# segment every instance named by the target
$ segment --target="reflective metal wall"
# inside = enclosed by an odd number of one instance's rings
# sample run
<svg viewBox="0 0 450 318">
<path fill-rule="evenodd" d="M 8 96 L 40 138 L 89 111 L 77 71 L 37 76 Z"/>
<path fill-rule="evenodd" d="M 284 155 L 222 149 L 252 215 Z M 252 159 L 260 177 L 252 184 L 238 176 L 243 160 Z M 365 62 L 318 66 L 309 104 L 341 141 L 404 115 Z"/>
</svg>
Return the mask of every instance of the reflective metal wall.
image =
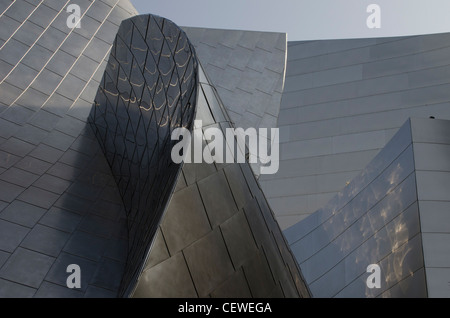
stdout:
<svg viewBox="0 0 450 318">
<path fill-rule="evenodd" d="M 232 30 L 187 27 L 183 28 L 196 49 L 197 55 L 210 79 L 211 83 L 215 87 L 234 126 L 245 128 L 276 128 L 285 78 L 287 53 L 287 33 Z M 256 176 L 259 177 L 261 164 L 252 162 L 251 166 Z M 252 156 L 259 157 L 257 152 Z"/>
<path fill-rule="evenodd" d="M 196 107 L 198 79 L 197 62 L 194 50 L 183 31 L 169 20 L 150 15 L 141 15 L 122 21 L 113 45 L 108 63 L 95 99 L 90 118 L 95 134 L 101 145 L 113 173 L 126 209 L 128 225 L 128 256 L 121 292 L 125 293 L 128 287 L 137 277 L 154 236 L 161 217 L 171 195 L 181 166 L 171 160 L 171 151 L 175 142 L 171 138 L 172 131 L 179 126 L 191 129 Z"/>
<path fill-rule="evenodd" d="M 450 263 L 448 257 L 449 238 L 447 229 L 449 225 L 447 203 L 450 178 L 448 165 L 450 154 L 448 150 L 450 121 L 413 118 L 406 123 L 372 162 L 323 208 L 285 231 L 287 238 L 313 296 L 322 297 L 449 297 L 450 291 L 445 279 Z M 381 288 L 369 288 L 366 283 L 370 274 L 365 271 L 370 264 L 378 264 L 381 269 Z"/>
<path fill-rule="evenodd" d="M 42 1 L 8 0 L 0 2 L 0 297 L 117 297 L 127 255 L 127 242 L 126 215 L 110 170 L 96 139 L 86 122 L 115 36 L 122 20 L 137 13 L 128 0 L 110 0 Z M 81 266 L 81 289 L 67 289 L 66 280 L 69 274 L 66 270 L 69 263 Z M 67 23 L 70 14 L 65 11 L 70 3 L 79 5 L 81 13 L 80 28 L 68 28 Z"/>
<path fill-rule="evenodd" d="M 233 163 L 229 164 L 205 164 L 185 163 L 178 181 L 172 198 L 167 208 L 143 271 L 132 297 L 309 297 L 309 293 L 282 233 L 249 165 Z M 202 120 L 203 130 L 214 127 L 222 131 L 231 126 L 228 117 L 217 92 L 200 68 L 200 83 L 196 120 Z M 206 140 L 203 134 L 203 146 L 207 147 Z M 223 147 L 231 147 L 226 142 Z"/>
<path fill-rule="evenodd" d="M 450 269 L 450 260 L 449 256 L 450 238 L 449 231 L 450 227 L 449 208 L 450 172 L 449 168 L 450 158 L 450 121 L 412 118 L 412 131 L 416 172 L 422 240 L 428 296 L 433 297 L 450 297 L 450 287 L 447 279 Z"/>
<path fill-rule="evenodd" d="M 406 37 L 293 42 L 288 42 L 288 56 L 286 80 L 278 121 L 280 132 L 280 169 L 275 175 L 263 175 L 260 182 L 283 230 L 289 227 L 322 207 L 339 192 L 365 167 L 386 144 L 408 118 L 416 116 L 426 118 L 433 115 L 441 119 L 450 119 L 449 71 L 450 33 Z"/>
</svg>

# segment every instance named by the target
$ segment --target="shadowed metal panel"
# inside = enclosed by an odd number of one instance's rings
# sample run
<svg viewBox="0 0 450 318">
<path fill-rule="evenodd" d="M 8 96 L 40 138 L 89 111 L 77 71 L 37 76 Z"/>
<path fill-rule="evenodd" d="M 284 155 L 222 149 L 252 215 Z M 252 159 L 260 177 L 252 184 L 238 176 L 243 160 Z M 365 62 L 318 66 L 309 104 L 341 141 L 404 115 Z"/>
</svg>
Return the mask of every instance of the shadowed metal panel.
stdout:
<svg viewBox="0 0 450 318">
<path fill-rule="evenodd" d="M 69 1 L 16 1 L 0 10 L 0 228 L 0 296 L 5 297 L 116 297 L 127 254 L 127 242 L 125 212 L 107 163 L 96 140 L 87 124 L 87 119 L 100 79 L 98 74 L 103 73 L 112 43 L 121 20 L 137 13 L 131 5 L 121 8 L 129 0 L 95 1 L 76 1 L 81 10 L 81 28 L 69 28 L 66 23 L 70 13 L 65 12 Z M 67 289 L 66 280 L 69 275 L 66 271 L 68 264 L 78 264 L 81 268 L 81 289 Z"/>
<path fill-rule="evenodd" d="M 196 106 L 198 80 L 197 73 L 197 62 L 194 50 L 184 33 L 171 21 L 153 15 L 143 15 L 124 20 L 121 24 L 112 48 L 110 57 L 95 100 L 90 119 L 97 138 L 110 165 L 126 209 L 129 241 L 127 262 L 121 286 L 121 294 L 126 295 L 139 275 L 148 250 L 156 232 L 161 217 L 173 190 L 181 166 L 172 162 L 171 151 L 175 142 L 170 138 L 174 129 L 180 127 L 191 129 L 193 122 Z"/>
<path fill-rule="evenodd" d="M 159 236 L 155 239 L 142 273 L 132 297 L 176 297 L 182 295 L 188 297 L 308 297 L 309 293 L 293 257 L 252 171 L 248 164 L 228 163 L 199 164 L 193 163 L 185 163 L 176 185 L 174 194 L 162 219 Z M 207 94 L 215 91 L 200 66 L 199 98 L 196 119 L 210 120 L 203 122 L 203 129 L 218 128 L 222 131 L 230 127 L 226 112 L 217 94 Z M 203 146 L 207 145 L 202 131 Z"/>
</svg>

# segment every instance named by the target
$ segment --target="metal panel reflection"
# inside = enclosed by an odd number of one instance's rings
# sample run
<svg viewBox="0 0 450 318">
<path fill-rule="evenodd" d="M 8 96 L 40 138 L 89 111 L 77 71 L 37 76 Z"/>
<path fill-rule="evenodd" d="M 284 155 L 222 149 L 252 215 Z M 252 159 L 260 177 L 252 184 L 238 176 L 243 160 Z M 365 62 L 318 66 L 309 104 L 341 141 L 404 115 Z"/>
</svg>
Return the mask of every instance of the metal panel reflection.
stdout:
<svg viewBox="0 0 450 318">
<path fill-rule="evenodd" d="M 185 163 L 177 183 L 173 197 L 161 222 L 160 231 L 161 235 L 156 238 L 143 271 L 132 295 L 134 297 L 309 297 L 309 292 L 272 212 L 248 163 L 217 163 L 213 164 L 199 163 Z M 196 119 L 204 119 L 203 128 L 215 127 L 223 131 L 231 126 L 225 109 L 214 87 L 209 82 L 200 65 L 199 70 L 201 77 Z M 205 147 L 205 136 L 203 142 Z"/>
<path fill-rule="evenodd" d="M 421 282 L 425 280 L 423 273 L 424 261 L 422 251 L 422 240 L 420 233 L 419 213 L 411 122 L 405 124 L 386 146 L 364 170 L 347 185 L 345 189 L 320 210 L 286 231 L 292 249 L 314 297 L 404 297 L 410 295 L 427 297 L 426 288 L 420 291 L 408 292 L 397 286 L 408 286 L 407 281 Z M 378 264 L 381 269 L 381 288 L 370 289 L 366 284 L 366 280 L 369 275 L 366 271 L 369 264 Z M 408 278 L 415 275 L 423 276 L 413 280 Z"/>
<path fill-rule="evenodd" d="M 128 249 L 129 254 L 123 279 L 121 285 L 121 294 L 125 295 L 139 273 L 157 229 L 160 219 L 175 185 L 181 166 L 172 162 L 170 155 L 174 142 L 170 137 L 173 130 L 178 127 L 192 128 L 197 95 L 197 69 L 198 65 L 194 50 L 184 32 L 169 20 L 154 15 L 141 15 L 123 21 L 117 34 L 106 69 L 100 84 L 90 116 L 90 121 L 113 173 L 127 212 L 129 244 Z"/>
</svg>

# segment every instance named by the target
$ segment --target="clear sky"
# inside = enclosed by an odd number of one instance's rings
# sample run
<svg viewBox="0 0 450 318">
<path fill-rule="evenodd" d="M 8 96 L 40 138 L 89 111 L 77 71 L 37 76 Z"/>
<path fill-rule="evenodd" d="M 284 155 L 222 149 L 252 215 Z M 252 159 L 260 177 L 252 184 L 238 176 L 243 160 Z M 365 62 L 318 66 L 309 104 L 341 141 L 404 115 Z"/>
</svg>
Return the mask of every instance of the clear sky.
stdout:
<svg viewBox="0 0 450 318">
<path fill-rule="evenodd" d="M 450 0 L 299 0 L 130 0 L 140 13 L 153 13 L 170 19 L 180 26 L 189 26 L 232 29 L 287 32 L 289 41 L 304 40 L 342 38 L 394 36 L 446 32 L 450 32 Z M 378 4 L 381 10 L 381 29 L 368 29 L 366 21 L 370 14 L 365 11 L 370 4 Z"/>
</svg>

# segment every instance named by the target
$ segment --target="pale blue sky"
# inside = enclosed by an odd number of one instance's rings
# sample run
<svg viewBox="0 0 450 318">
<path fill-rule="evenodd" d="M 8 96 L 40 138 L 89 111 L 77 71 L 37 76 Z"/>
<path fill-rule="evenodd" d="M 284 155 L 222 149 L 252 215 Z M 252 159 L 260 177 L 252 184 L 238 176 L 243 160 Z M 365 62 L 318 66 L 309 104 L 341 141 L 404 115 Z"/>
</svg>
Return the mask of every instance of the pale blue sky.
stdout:
<svg viewBox="0 0 450 318">
<path fill-rule="evenodd" d="M 406 35 L 446 32 L 450 32 L 450 0 L 303 0 L 130 0 L 140 13 L 153 13 L 170 19 L 180 26 L 188 26 L 233 29 L 287 32 L 289 41 L 300 40 L 365 37 L 376 37 Z M 369 15 L 366 11 L 367 6 L 374 3 L 379 5 L 381 9 L 381 29 L 369 29 L 366 25 L 366 20 Z"/>
</svg>

